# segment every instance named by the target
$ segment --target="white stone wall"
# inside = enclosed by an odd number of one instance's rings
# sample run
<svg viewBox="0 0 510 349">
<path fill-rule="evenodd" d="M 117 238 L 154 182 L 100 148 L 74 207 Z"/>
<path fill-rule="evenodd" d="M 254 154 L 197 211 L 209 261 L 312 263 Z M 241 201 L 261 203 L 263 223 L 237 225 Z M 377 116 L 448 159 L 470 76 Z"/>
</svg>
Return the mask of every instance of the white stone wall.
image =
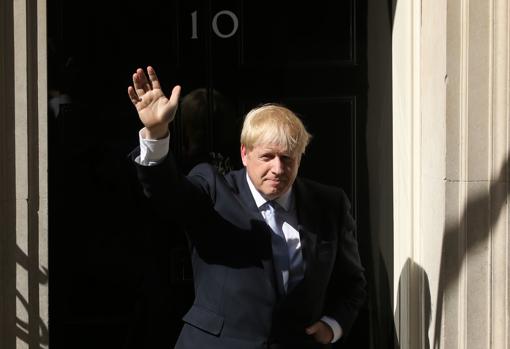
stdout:
<svg viewBox="0 0 510 349">
<path fill-rule="evenodd" d="M 442 320 L 442 327 L 438 326 L 435 340 L 444 347 L 489 348 L 508 348 L 508 242 L 507 238 L 508 216 L 507 198 L 508 192 L 508 165 L 509 135 L 508 130 L 509 58 L 508 1 L 493 0 L 487 1 L 449 0 L 448 5 L 448 39 L 447 62 L 448 75 L 446 120 L 448 133 L 446 172 L 447 189 L 445 201 L 447 206 L 444 246 L 441 264 L 445 276 L 440 281 L 440 292 L 438 299 L 442 313 L 436 314 L 436 318 Z"/>
<path fill-rule="evenodd" d="M 437 288 L 437 264 L 439 259 L 444 223 L 444 194 L 445 124 L 445 51 L 446 47 L 445 36 L 445 1 L 433 0 L 428 1 L 398 0 L 396 4 L 393 32 L 393 160 L 394 212 L 394 258 L 395 322 L 401 348 L 430 348 L 429 331 L 433 328 L 431 314 L 434 307 L 433 295 Z"/>
<path fill-rule="evenodd" d="M 509 348 L 508 265 L 508 180 L 510 76 L 509 75 L 509 0 L 398 0 L 393 34 L 394 150 L 395 259 L 394 268 L 395 275 L 401 275 L 400 281 L 395 278 L 396 322 L 402 348 Z"/>
<path fill-rule="evenodd" d="M 48 323 L 47 199 L 47 153 L 46 59 L 46 4 L 44 0 L 7 0 L 0 3 L 0 20 L 2 27 L 0 34 L 0 82 L 0 106 L 1 110 L 0 145 L 0 322 L 0 348 L 47 348 L 49 344 Z"/>
</svg>

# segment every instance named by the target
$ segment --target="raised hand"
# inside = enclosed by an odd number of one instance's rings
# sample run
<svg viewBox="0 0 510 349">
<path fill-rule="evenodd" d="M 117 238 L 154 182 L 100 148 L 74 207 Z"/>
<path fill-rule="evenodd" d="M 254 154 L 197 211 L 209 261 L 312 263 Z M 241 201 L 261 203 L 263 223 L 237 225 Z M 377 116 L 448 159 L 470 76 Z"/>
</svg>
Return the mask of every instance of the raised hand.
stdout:
<svg viewBox="0 0 510 349">
<path fill-rule="evenodd" d="M 169 98 L 166 97 L 162 90 L 154 69 L 150 65 L 147 69 L 149 80 L 142 69 L 139 68 L 133 75 L 133 86 L 128 86 L 128 94 L 133 104 L 136 108 L 140 119 L 145 127 L 145 137 L 152 139 L 157 139 L 165 137 L 168 132 L 168 124 L 173 121 L 177 110 L 179 97 L 181 88 L 178 85 L 174 87 Z"/>
</svg>

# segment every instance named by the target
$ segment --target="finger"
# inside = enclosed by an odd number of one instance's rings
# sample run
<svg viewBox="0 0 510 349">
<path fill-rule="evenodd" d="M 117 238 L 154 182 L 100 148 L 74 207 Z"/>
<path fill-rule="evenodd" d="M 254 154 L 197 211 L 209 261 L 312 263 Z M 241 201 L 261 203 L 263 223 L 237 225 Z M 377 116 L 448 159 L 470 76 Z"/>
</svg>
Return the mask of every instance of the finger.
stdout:
<svg viewBox="0 0 510 349">
<path fill-rule="evenodd" d="M 135 89 L 131 86 L 129 86 L 128 89 L 128 94 L 132 102 L 136 107 L 136 105 L 140 100 L 140 99 L 135 91 Z"/>
<path fill-rule="evenodd" d="M 137 72 L 136 71 L 133 75 L 132 80 L 133 78 L 133 84 L 135 92 L 137 95 L 137 96 L 141 98 L 145 93 L 146 92 L 142 85 L 139 77 Z"/>
<path fill-rule="evenodd" d="M 156 89 L 161 89 L 161 87 L 155 71 L 152 66 L 148 66 L 147 69 L 148 75 L 153 88 Z"/>
<path fill-rule="evenodd" d="M 177 106 L 178 103 L 181 90 L 181 87 L 178 85 L 176 85 L 173 89 L 171 93 L 171 95 L 167 103 L 169 107 L 173 107 Z"/>
<path fill-rule="evenodd" d="M 145 92 L 150 91 L 152 88 L 146 76 L 145 72 L 141 69 L 139 69 L 141 68 L 137 69 L 137 76 L 139 77 L 141 85 Z"/>
</svg>

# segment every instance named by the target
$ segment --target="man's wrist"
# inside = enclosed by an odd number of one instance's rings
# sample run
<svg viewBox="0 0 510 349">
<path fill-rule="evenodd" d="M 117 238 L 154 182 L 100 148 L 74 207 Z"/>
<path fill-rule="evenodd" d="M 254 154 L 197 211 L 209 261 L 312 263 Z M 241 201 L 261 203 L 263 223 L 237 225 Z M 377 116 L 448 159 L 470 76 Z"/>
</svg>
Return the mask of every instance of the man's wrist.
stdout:
<svg viewBox="0 0 510 349">
<path fill-rule="evenodd" d="M 167 125 L 163 127 L 156 127 L 150 128 L 144 127 L 143 131 L 142 129 L 142 134 L 143 138 L 147 139 L 156 140 L 162 139 L 167 137 L 169 132 L 168 127 L 168 125 Z"/>
<path fill-rule="evenodd" d="M 327 316 L 323 316 L 320 320 L 326 324 L 330 327 L 333 333 L 333 338 L 331 342 L 331 343 L 335 343 L 337 341 L 342 337 L 343 333 L 343 331 L 341 327 L 337 321 L 331 317 Z"/>
</svg>

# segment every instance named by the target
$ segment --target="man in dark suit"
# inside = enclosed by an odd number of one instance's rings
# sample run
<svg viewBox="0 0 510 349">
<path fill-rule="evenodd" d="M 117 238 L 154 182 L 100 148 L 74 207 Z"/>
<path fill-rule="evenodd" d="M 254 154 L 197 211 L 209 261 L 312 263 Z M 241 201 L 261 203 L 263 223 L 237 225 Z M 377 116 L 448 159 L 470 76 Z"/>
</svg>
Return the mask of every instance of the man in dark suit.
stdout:
<svg viewBox="0 0 510 349">
<path fill-rule="evenodd" d="M 140 148 L 132 153 L 145 194 L 157 210 L 166 215 L 171 214 L 182 223 L 190 239 L 195 291 L 195 302 L 183 319 L 185 323 L 177 342 L 176 348 L 288 349 L 328 347 L 349 331 L 365 298 L 365 280 L 358 252 L 354 222 L 349 212 L 350 203 L 342 190 L 297 177 L 300 161 L 310 137 L 302 123 L 290 109 L 277 105 L 266 105 L 252 110 L 246 115 L 241 136 L 241 156 L 244 166 L 242 170 L 221 174 L 211 165 L 199 164 L 186 176 L 181 175 L 168 148 L 169 138 L 168 124 L 174 120 L 181 87 L 175 86 L 169 99 L 164 95 L 153 68 L 147 67 L 148 79 L 142 68 L 133 73 L 133 86 L 128 87 L 128 93 L 145 127 L 140 132 Z"/>
</svg>

